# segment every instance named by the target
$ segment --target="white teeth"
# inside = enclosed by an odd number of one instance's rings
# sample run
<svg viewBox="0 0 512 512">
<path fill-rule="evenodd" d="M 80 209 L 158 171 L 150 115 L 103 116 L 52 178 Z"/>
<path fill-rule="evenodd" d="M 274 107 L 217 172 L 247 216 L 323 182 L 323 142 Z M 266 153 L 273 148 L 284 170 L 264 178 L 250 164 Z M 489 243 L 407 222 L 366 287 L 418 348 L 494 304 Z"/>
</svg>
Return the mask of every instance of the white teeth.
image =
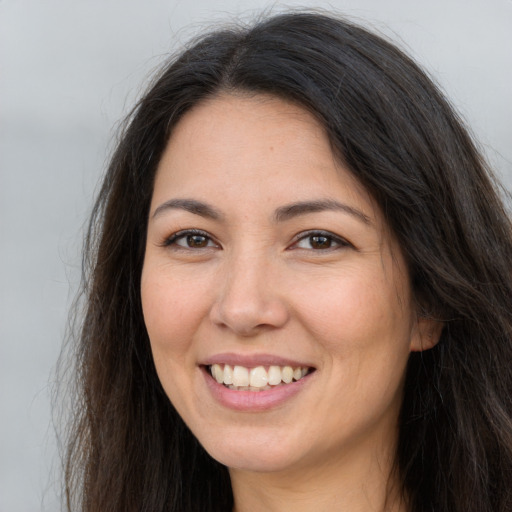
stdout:
<svg viewBox="0 0 512 512">
<path fill-rule="evenodd" d="M 222 369 L 219 364 L 215 364 L 213 365 L 212 366 L 212 375 L 218 383 L 223 383 L 224 377 L 224 373 Z"/>
<path fill-rule="evenodd" d="M 288 366 L 285 366 L 282 370 L 282 378 L 283 382 L 288 383 L 292 382 L 293 378 L 293 371 L 292 367 Z"/>
<path fill-rule="evenodd" d="M 295 380 L 298 381 L 309 373 L 309 367 L 299 367 L 293 368 L 290 366 L 270 366 L 267 371 L 266 367 L 260 366 L 253 368 L 248 368 L 241 366 L 235 366 L 216 364 L 210 366 L 210 371 L 213 377 L 219 384 L 223 384 L 231 389 L 242 390 L 257 391 L 271 389 L 272 386 L 277 386 L 283 384 L 288 384 Z"/>
<path fill-rule="evenodd" d="M 225 365 L 224 368 L 224 373 L 223 380 L 224 384 L 229 385 L 233 384 L 233 367 L 229 365 Z"/>
<path fill-rule="evenodd" d="M 264 367 L 260 366 L 250 370 L 250 386 L 258 388 L 262 388 L 268 384 L 268 376 L 267 372 Z"/>
<path fill-rule="evenodd" d="M 281 368 L 278 366 L 271 366 L 269 367 L 268 376 L 268 383 L 271 385 L 277 385 L 281 383 L 281 379 L 282 375 L 281 372 Z"/>
<path fill-rule="evenodd" d="M 233 385 L 238 387 L 242 387 L 249 386 L 249 372 L 247 368 L 240 366 L 234 366 L 233 373 Z"/>
</svg>

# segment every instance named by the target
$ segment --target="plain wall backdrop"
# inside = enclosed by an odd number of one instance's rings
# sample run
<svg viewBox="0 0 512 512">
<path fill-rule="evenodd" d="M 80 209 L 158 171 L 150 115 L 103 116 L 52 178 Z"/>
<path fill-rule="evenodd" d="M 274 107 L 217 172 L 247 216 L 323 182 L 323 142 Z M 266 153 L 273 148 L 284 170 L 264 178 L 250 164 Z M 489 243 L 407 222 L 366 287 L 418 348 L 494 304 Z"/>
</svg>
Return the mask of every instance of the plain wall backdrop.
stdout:
<svg viewBox="0 0 512 512">
<path fill-rule="evenodd" d="M 512 0 L 344 0 L 297 2 L 245 0 L 0 0 L 0 483 L 0 512 L 27 512 L 58 510 L 59 465 L 50 411 L 53 371 L 65 332 L 68 308 L 78 285 L 83 227 L 112 143 L 115 124 L 129 111 L 152 70 L 192 35 L 220 21 L 240 17 L 247 19 L 264 8 L 277 12 L 288 6 L 332 8 L 394 39 L 432 74 L 467 122 L 508 189 L 512 189 Z"/>
</svg>

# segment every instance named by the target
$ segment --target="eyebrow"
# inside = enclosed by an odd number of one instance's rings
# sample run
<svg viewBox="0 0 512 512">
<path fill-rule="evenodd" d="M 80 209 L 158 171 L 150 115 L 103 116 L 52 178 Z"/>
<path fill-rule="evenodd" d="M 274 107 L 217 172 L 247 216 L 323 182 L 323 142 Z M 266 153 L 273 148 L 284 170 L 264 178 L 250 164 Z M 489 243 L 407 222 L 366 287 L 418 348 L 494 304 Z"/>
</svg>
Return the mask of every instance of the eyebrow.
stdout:
<svg viewBox="0 0 512 512">
<path fill-rule="evenodd" d="M 370 217 L 354 207 L 347 205 L 331 199 L 319 199 L 321 200 L 306 201 L 293 203 L 285 206 L 279 207 L 275 212 L 274 217 L 277 223 L 288 220 L 297 216 L 324 211 L 341 211 L 355 217 L 364 223 L 370 225 L 372 224 Z"/>
<path fill-rule="evenodd" d="M 218 220 L 224 217 L 221 212 L 215 208 L 203 202 L 192 199 L 171 199 L 158 206 L 152 216 L 152 218 L 155 218 L 163 213 L 164 211 L 172 209 L 181 209 L 200 216 L 214 220 Z"/>
<path fill-rule="evenodd" d="M 283 222 L 298 216 L 325 211 L 340 211 L 348 214 L 356 218 L 366 224 L 370 225 L 371 221 L 369 217 L 358 209 L 332 199 L 321 199 L 317 200 L 297 202 L 277 208 L 274 214 L 274 220 L 277 222 Z M 224 215 L 219 210 L 204 202 L 192 199 L 171 199 L 158 206 L 152 216 L 153 219 L 170 209 L 181 209 L 200 216 L 214 220 L 224 219 Z"/>
</svg>

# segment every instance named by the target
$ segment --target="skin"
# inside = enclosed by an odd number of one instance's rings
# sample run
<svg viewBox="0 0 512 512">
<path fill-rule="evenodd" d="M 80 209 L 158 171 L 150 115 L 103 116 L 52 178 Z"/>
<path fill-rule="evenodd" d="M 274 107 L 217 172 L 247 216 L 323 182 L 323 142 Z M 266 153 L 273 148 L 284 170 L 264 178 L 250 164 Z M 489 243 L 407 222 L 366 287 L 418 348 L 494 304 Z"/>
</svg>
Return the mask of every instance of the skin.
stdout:
<svg viewBox="0 0 512 512">
<path fill-rule="evenodd" d="M 380 212 L 365 190 L 333 155 L 324 130 L 310 114 L 296 106 L 268 96 L 220 95 L 195 107 L 176 125 L 158 168 L 151 206 L 141 288 L 144 315 L 159 378 L 173 405 L 208 452 L 230 468 L 236 511 L 339 510 L 361 511 L 406 510 L 390 491 L 396 483 L 391 470 L 397 437 L 397 420 L 402 399 L 404 372 L 410 351 L 429 348 L 437 342 L 439 328 L 431 320 L 416 316 L 406 267 L 401 253 Z M 211 395 L 200 364 L 214 355 L 227 352 L 244 355 L 267 354 L 298 360 L 316 368 L 297 394 L 278 406 L 265 411 L 237 411 L 219 404 Z M 324 208 L 319 211 L 300 211 L 276 220 L 276 211 L 296 202 L 336 201 L 346 208 Z M 209 205 L 218 215 L 217 219 L 182 206 L 162 207 L 165 202 L 187 198 Z M 169 241 L 171 236 L 189 228 L 203 231 L 192 245 L 185 235 Z M 311 230 L 331 233 L 320 247 L 311 236 Z"/>
</svg>

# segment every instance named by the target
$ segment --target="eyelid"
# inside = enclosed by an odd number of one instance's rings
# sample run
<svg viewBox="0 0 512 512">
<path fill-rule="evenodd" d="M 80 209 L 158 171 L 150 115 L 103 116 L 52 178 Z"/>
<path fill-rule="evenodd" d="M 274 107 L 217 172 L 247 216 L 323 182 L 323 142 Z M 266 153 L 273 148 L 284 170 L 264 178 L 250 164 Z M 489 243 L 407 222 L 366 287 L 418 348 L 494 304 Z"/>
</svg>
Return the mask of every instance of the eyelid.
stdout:
<svg viewBox="0 0 512 512">
<path fill-rule="evenodd" d="M 292 242 L 287 249 L 296 250 L 307 250 L 317 252 L 325 252 L 348 247 L 355 249 L 354 245 L 345 238 L 326 230 L 318 229 L 310 229 L 312 230 L 303 231 L 294 236 Z M 194 248 L 178 245 L 176 241 L 187 236 L 194 235 L 198 235 L 203 236 L 208 239 L 208 243 L 213 243 L 218 248 L 222 248 L 211 234 L 204 230 L 193 228 L 179 230 L 164 238 L 160 244 L 163 248 L 173 246 L 178 249 L 189 250 L 194 250 Z M 331 239 L 335 246 L 323 249 L 308 249 L 296 247 L 299 242 L 307 238 L 314 236 L 323 236 Z M 201 248 L 195 248 L 196 250 L 203 249 L 212 248 L 211 244 Z"/>
<path fill-rule="evenodd" d="M 186 229 L 183 229 L 173 233 L 169 236 L 165 237 L 160 245 L 163 247 L 169 247 L 173 246 L 179 249 L 190 250 L 194 250 L 194 248 L 181 246 L 175 243 L 178 240 L 187 236 L 194 235 L 198 235 L 203 236 L 213 243 L 216 247 L 221 248 L 220 244 L 216 241 L 212 235 L 206 231 L 194 228 L 190 228 Z M 203 248 L 196 248 L 196 250 L 203 249 L 212 248 L 211 246 L 207 246 Z"/>
<path fill-rule="evenodd" d="M 305 231 L 301 232 L 295 235 L 289 249 L 294 250 L 308 250 L 316 252 L 325 252 L 335 250 L 342 248 L 350 248 L 355 249 L 355 246 L 351 243 L 345 238 L 328 231 L 320 229 L 312 229 Z M 315 235 L 319 236 L 323 236 L 331 239 L 336 245 L 335 247 L 331 247 L 324 249 L 307 249 L 295 247 L 299 242 L 307 238 Z"/>
</svg>

